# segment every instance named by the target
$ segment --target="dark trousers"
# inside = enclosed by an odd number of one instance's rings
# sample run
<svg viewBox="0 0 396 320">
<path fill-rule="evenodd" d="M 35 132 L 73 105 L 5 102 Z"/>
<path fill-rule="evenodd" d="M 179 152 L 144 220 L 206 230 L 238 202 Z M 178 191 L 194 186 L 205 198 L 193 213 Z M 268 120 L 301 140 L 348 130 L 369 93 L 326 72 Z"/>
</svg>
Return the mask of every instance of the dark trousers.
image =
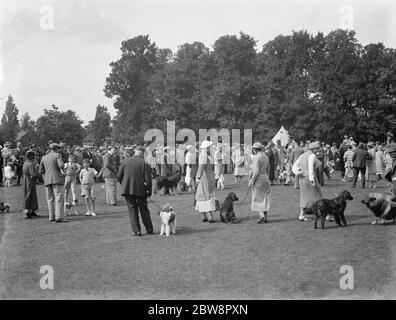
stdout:
<svg viewBox="0 0 396 320">
<path fill-rule="evenodd" d="M 316 169 L 316 176 L 318 180 L 320 186 L 324 186 L 324 169 L 322 165 L 317 168 Z"/>
<path fill-rule="evenodd" d="M 127 204 L 132 230 L 134 233 L 141 232 L 141 227 L 139 221 L 139 210 L 142 220 L 143 224 L 147 232 L 153 232 L 153 227 L 152 222 L 150 216 L 150 212 L 148 208 L 147 199 L 138 197 L 131 195 L 126 195 L 125 197 Z"/>
<path fill-rule="evenodd" d="M 357 182 L 359 171 L 361 174 L 361 178 L 362 188 L 365 188 L 365 179 L 366 167 L 361 168 L 355 167 L 353 169 L 354 174 L 353 181 L 353 187 L 355 187 Z"/>
</svg>

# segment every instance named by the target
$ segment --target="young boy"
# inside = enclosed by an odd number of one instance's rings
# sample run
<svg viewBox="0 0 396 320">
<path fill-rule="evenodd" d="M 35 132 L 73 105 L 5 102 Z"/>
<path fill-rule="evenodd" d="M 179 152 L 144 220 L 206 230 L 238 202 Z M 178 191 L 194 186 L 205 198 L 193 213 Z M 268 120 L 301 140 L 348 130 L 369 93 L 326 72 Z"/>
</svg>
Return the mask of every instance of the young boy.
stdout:
<svg viewBox="0 0 396 320">
<path fill-rule="evenodd" d="M 95 182 L 95 177 L 99 173 L 94 169 L 90 167 L 90 159 L 83 159 L 83 168 L 80 172 L 80 176 L 79 176 L 81 184 L 82 191 L 82 195 L 85 199 L 87 210 L 86 216 L 96 216 L 95 212 L 95 200 L 93 190 L 93 186 Z"/>
<path fill-rule="evenodd" d="M 78 163 L 75 162 L 75 156 L 71 154 L 68 158 L 69 163 L 65 163 L 64 168 L 65 176 L 65 207 L 66 207 L 70 192 L 71 190 L 72 198 L 72 205 L 76 207 L 77 200 L 76 191 L 77 179 L 77 175 L 80 173 L 81 167 Z"/>
</svg>

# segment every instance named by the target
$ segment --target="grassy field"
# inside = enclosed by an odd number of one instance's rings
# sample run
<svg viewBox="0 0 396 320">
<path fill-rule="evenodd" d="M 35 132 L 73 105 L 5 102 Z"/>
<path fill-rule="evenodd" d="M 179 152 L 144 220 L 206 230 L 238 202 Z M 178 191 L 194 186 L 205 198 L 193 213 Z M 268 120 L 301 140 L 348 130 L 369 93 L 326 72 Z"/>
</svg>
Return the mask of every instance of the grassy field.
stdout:
<svg viewBox="0 0 396 320">
<path fill-rule="evenodd" d="M 268 224 L 259 225 L 257 214 L 250 220 L 250 196 L 244 204 L 236 206 L 237 216 L 243 220 L 240 224 L 221 224 L 217 215 L 215 224 L 202 223 L 200 214 L 192 210 L 193 195 L 157 196 L 152 199 L 160 206 L 169 201 L 177 213 L 178 225 L 177 234 L 168 238 L 159 236 L 159 220 L 156 207 L 150 204 L 151 215 L 155 228 L 155 235 L 132 236 L 130 224 L 124 200 L 120 198 L 121 206 L 109 207 L 104 205 L 104 190 L 101 184 L 96 184 L 97 208 L 97 217 L 74 216 L 68 224 L 49 223 L 43 186 L 38 187 L 41 218 L 25 220 L 20 210 L 21 188 L 2 189 L 2 197 L 12 204 L 12 214 L 0 216 L 0 299 L 214 299 L 375 299 L 396 297 L 394 274 L 396 263 L 392 246 L 394 242 L 396 225 L 384 226 L 374 226 L 370 224 L 374 217 L 360 201 L 371 189 L 352 189 L 339 181 L 327 182 L 322 191 L 327 198 L 344 189 L 350 190 L 355 199 L 347 204 L 346 215 L 348 227 L 339 227 L 332 223 L 327 223 L 327 230 L 313 229 L 313 222 L 301 222 L 297 220 L 299 209 L 299 191 L 292 188 L 278 185 L 271 189 L 272 206 Z M 226 176 L 226 190 L 217 193 L 217 198 L 222 202 L 228 192 L 235 191 L 242 201 L 247 191 L 246 178 L 241 185 L 234 185 L 232 176 Z M 339 285 L 341 265 L 351 265 L 354 270 L 354 290 L 341 290 Z M 54 290 L 41 290 L 39 284 L 41 275 L 39 271 L 44 264 L 54 267 Z M 85 207 L 79 206 L 79 213 L 85 213 Z"/>
</svg>

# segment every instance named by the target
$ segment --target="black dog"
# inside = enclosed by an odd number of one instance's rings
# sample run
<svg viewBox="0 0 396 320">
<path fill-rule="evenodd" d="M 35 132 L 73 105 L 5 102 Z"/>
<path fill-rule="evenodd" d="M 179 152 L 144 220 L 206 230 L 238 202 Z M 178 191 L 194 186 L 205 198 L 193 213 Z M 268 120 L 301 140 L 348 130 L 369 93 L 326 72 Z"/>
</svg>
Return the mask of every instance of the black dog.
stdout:
<svg viewBox="0 0 396 320">
<path fill-rule="evenodd" d="M 225 223 L 229 222 L 234 223 L 238 223 L 239 221 L 236 217 L 233 206 L 233 202 L 239 200 L 234 192 L 231 192 L 226 198 L 223 203 L 220 209 L 220 217 L 222 222 Z"/>
<path fill-rule="evenodd" d="M 345 225 L 346 227 L 347 223 L 344 214 L 345 209 L 347 200 L 353 200 L 353 198 L 348 191 L 344 190 L 338 195 L 333 199 L 324 199 L 318 200 L 312 204 L 312 206 L 308 208 L 304 208 L 304 214 L 311 215 L 315 215 L 315 223 L 314 228 L 317 229 L 317 222 L 320 216 L 321 222 L 322 229 L 325 229 L 325 224 L 326 216 L 329 215 L 334 216 L 335 222 L 340 226 Z"/>
<path fill-rule="evenodd" d="M 176 193 L 177 187 L 181 178 L 181 174 L 178 170 L 174 175 L 170 176 L 162 176 L 156 177 L 156 186 L 154 191 L 153 189 L 154 194 L 158 192 L 159 190 L 163 190 L 163 194 L 171 194 L 176 195 Z"/>
</svg>

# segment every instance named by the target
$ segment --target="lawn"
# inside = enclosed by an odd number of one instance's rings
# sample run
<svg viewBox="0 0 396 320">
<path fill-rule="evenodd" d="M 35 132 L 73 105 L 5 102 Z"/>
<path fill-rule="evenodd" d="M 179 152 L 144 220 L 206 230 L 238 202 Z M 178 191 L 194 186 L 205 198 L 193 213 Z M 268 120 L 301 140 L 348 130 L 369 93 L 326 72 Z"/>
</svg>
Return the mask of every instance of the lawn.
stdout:
<svg viewBox="0 0 396 320">
<path fill-rule="evenodd" d="M 241 205 L 236 206 L 237 216 L 242 219 L 241 224 L 221 224 L 217 215 L 215 224 L 202 223 L 200 214 L 193 211 L 193 195 L 189 193 L 176 196 L 156 196 L 152 199 L 160 206 L 169 201 L 177 213 L 178 225 L 177 234 L 168 238 L 159 236 L 159 220 L 156 207 L 150 203 L 151 216 L 155 227 L 155 235 L 132 236 L 127 210 L 123 198 L 119 207 L 104 206 L 104 190 L 101 184 L 96 184 L 97 208 L 97 217 L 74 216 L 68 224 L 49 223 L 43 186 L 38 187 L 41 218 L 26 221 L 20 211 L 21 188 L 1 189 L 3 198 L 12 204 L 13 209 L 11 214 L 0 216 L 0 299 L 313 299 L 375 299 L 396 297 L 394 274 L 396 263 L 392 246 L 394 242 L 396 225 L 384 226 L 374 226 L 370 224 L 374 217 L 360 201 L 371 189 L 352 189 L 340 180 L 328 182 L 321 190 L 327 198 L 344 189 L 350 190 L 355 199 L 347 204 L 346 215 L 348 227 L 339 227 L 332 223 L 327 223 L 327 230 L 313 229 L 313 222 L 301 222 L 297 220 L 299 209 L 299 191 L 289 187 L 279 185 L 273 186 L 271 192 L 272 206 L 268 224 L 257 225 L 257 213 L 250 220 L 250 197 Z M 232 176 L 228 175 L 226 179 L 226 189 L 216 194 L 221 202 L 229 191 L 236 192 L 241 201 L 247 192 L 246 179 L 239 185 L 233 184 Z M 39 284 L 41 275 L 39 271 L 44 264 L 54 267 L 54 290 L 41 290 Z M 341 265 L 351 265 L 354 271 L 354 290 L 340 290 Z M 79 206 L 79 213 L 85 213 L 85 207 Z"/>
</svg>

